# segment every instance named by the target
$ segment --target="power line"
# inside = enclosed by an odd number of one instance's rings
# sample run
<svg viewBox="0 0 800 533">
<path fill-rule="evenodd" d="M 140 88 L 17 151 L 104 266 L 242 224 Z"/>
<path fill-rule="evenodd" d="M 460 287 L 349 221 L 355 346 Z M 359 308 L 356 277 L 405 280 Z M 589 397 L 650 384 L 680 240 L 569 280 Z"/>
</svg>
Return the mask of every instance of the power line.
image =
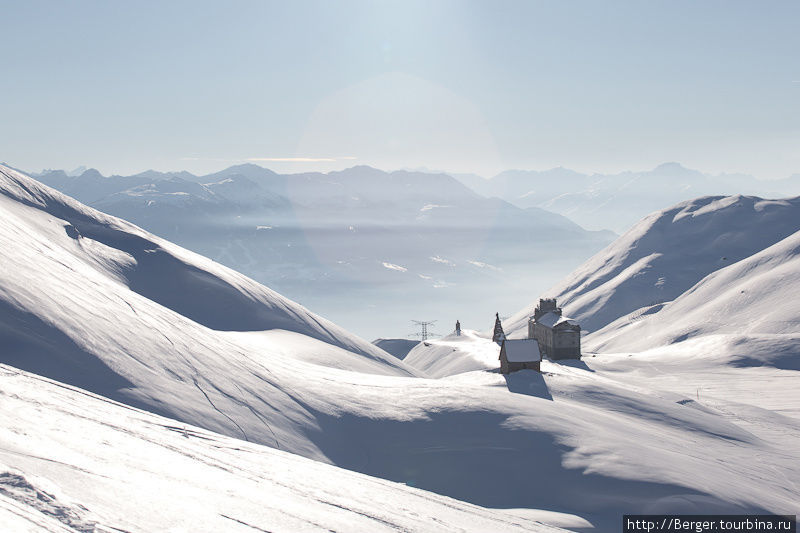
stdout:
<svg viewBox="0 0 800 533">
<path fill-rule="evenodd" d="M 420 333 L 411 334 L 410 337 L 419 337 L 423 341 L 427 340 L 430 336 L 439 334 L 432 332 L 428 332 L 428 326 L 433 324 L 437 321 L 424 321 L 412 320 L 412 323 L 419 325 L 421 329 Z"/>
</svg>

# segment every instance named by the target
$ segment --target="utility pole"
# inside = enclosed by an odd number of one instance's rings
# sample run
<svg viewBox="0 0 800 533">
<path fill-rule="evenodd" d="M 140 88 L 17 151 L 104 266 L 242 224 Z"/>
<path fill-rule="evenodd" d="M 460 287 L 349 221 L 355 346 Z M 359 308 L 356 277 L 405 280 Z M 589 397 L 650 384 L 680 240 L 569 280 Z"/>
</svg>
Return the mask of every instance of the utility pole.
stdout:
<svg viewBox="0 0 800 533">
<path fill-rule="evenodd" d="M 412 320 L 412 323 L 419 325 L 421 329 L 420 333 L 416 333 L 409 336 L 415 337 L 419 337 L 423 341 L 427 340 L 430 335 L 438 335 L 435 333 L 428 331 L 428 326 L 433 324 L 437 321 L 424 321 Z"/>
</svg>

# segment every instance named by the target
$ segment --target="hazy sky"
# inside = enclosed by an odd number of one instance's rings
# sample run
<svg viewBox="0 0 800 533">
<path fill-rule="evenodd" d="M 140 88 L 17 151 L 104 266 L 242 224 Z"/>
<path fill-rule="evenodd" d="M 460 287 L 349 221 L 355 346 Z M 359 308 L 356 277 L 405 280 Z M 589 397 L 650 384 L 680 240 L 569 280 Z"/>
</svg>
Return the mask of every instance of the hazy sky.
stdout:
<svg viewBox="0 0 800 533">
<path fill-rule="evenodd" d="M 739 171 L 762 177 L 782 177 L 800 170 L 800 1 L 652 1 L 398 2 L 74 1 L 0 0 L 0 161 L 28 170 L 93 166 L 106 173 L 135 173 L 148 168 L 208 172 L 248 159 L 280 171 L 301 171 L 369 164 L 383 168 L 422 167 L 490 175 L 507 168 L 541 169 L 562 165 L 588 172 L 650 168 L 669 160 L 708 172 Z"/>
</svg>

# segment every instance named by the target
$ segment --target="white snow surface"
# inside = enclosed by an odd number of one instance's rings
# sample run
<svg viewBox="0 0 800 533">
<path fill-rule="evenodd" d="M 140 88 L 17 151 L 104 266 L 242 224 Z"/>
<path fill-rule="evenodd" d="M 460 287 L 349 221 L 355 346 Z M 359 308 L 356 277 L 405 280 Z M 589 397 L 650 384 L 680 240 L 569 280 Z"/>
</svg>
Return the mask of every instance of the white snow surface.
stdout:
<svg viewBox="0 0 800 533">
<path fill-rule="evenodd" d="M 113 300 L 114 293 L 122 293 L 131 301 L 154 303 L 212 329 L 249 331 L 272 329 L 291 330 L 363 355 L 377 361 L 393 373 L 408 374 L 409 370 L 370 343 L 358 338 L 269 289 L 236 272 L 148 233 L 133 225 L 90 208 L 9 168 L 0 165 L 0 199 L 3 203 L 2 237 L 5 250 L 13 250 L 14 254 L 4 254 L 4 261 L 11 261 L 4 270 L 2 287 L 8 301 L 14 300 L 18 304 L 28 303 L 33 296 L 22 294 L 26 282 L 37 281 L 31 285 L 47 284 L 50 279 L 61 276 L 63 286 L 72 281 L 85 284 L 88 277 L 93 289 L 107 289 L 105 300 Z M 120 295 L 121 307 L 128 307 L 128 312 L 112 314 L 120 317 L 137 311 Z M 49 296 L 50 307 L 79 302 L 59 301 L 54 294 Z M 19 294 L 12 294 L 10 287 L 20 285 Z"/>
<path fill-rule="evenodd" d="M 405 359 L 408 354 L 419 342 L 418 340 L 414 340 L 402 338 L 381 338 L 373 340 L 373 344 L 401 360 Z"/>
<path fill-rule="evenodd" d="M 775 244 L 745 259 L 709 274 L 693 287 L 655 312 L 636 314 L 620 318 L 589 337 L 586 347 L 595 351 L 645 350 L 711 334 L 780 334 L 800 339 L 800 303 L 792 295 L 800 294 L 800 230 Z M 800 351 L 794 361 L 785 360 L 779 363 L 800 371 Z"/>
<path fill-rule="evenodd" d="M 693 364 L 673 365 L 674 353 L 650 355 L 646 365 L 612 365 L 602 368 L 600 356 L 584 362 L 542 363 L 543 374 L 526 370 L 507 376 L 483 369 L 497 369 L 497 345 L 469 331 L 416 347 L 403 363 L 250 280 L 125 223 L 82 206 L 11 170 L 0 173 L 0 362 L 82 388 L 123 403 L 172 418 L 174 427 L 195 426 L 242 440 L 232 441 L 190 428 L 211 443 L 249 450 L 257 443 L 488 507 L 535 510 L 543 517 L 577 516 L 604 531 L 617 530 L 622 513 L 797 511 L 800 491 L 786 480 L 800 477 L 797 424 L 788 406 L 799 404 L 795 370 L 744 368 L 722 343 L 718 359 L 695 357 L 692 350 L 680 353 Z M 39 403 L 69 404 L 67 399 L 43 400 L 21 390 L 8 394 L 31 399 L 31 414 L 10 420 L 13 409 L 2 409 L 4 436 L 26 454 L 37 448 L 38 429 L 27 429 Z M 30 494 L 42 479 L 66 485 L 67 476 L 55 478 L 48 445 L 41 445 L 36 464 L 9 464 L 11 483 Z M 712 373 L 722 365 L 739 387 L 734 397 L 722 385 L 695 402 L 691 376 Z M 173 457 L 151 463 L 163 479 L 145 478 L 155 496 L 172 478 Z M 111 494 L 84 484 L 92 499 L 62 487 L 65 503 L 74 500 L 88 507 Z M 74 461 L 103 452 L 103 441 L 67 453 Z M 87 428 L 52 430 L 66 439 L 94 438 Z M 237 501 L 236 482 L 219 482 L 224 501 Z M 94 406 L 75 407 L 76 421 L 91 418 Z M 98 475 L 121 468 L 111 455 Z M 766 388 L 766 407 L 756 406 L 756 391 Z M 287 486 L 298 484 L 292 475 L 275 475 Z M 425 348 L 438 349 L 439 357 L 414 353 Z M 6 515 L 16 505 L 1 494 Z M 236 460 L 218 460 L 237 473 Z M 196 438 L 171 430 L 180 442 Z M 14 520 L 27 520 L 33 513 L 20 511 Z M 255 485 L 247 501 L 262 485 L 246 472 Z M 37 518 L 52 526 L 52 515 Z M 152 519 L 172 519 L 169 511 Z M 129 475 L 138 480 L 136 464 Z"/>
<path fill-rule="evenodd" d="M 509 362 L 537 362 L 542 360 L 542 358 L 537 340 L 531 339 L 505 339 L 501 348 L 505 348 L 506 355 Z"/>
<path fill-rule="evenodd" d="M 800 230 L 800 197 L 778 200 L 765 200 L 756 197 L 736 195 L 726 197 L 710 196 L 680 203 L 670 208 L 651 214 L 548 291 L 546 297 L 556 297 L 565 314 L 577 320 L 584 331 L 593 332 L 624 316 L 646 307 L 657 306 L 677 298 L 709 274 L 753 255 Z M 503 325 L 511 338 L 527 335 L 527 322 L 538 302 L 532 302 L 529 306 L 515 314 Z"/>
<path fill-rule="evenodd" d="M 478 331 L 463 329 L 461 335 L 452 334 L 438 339 L 431 339 L 420 343 L 410 350 L 404 360 L 409 365 L 422 371 L 427 375 L 436 378 L 477 370 L 485 370 L 497 368 L 499 364 L 499 345 L 484 337 Z"/>
<path fill-rule="evenodd" d="M 569 525 L 582 522 L 578 517 L 490 510 L 389 481 L 385 481 L 218 434 L 135 409 L 56 382 L 0 364 L 0 424 L 4 429 L 0 434 L 0 523 L 4 532 L 38 531 L 69 532 L 119 531 L 138 532 L 169 531 L 373 532 L 420 531 L 562 531 L 533 521 L 537 518 Z"/>
<path fill-rule="evenodd" d="M 566 323 L 572 325 L 578 325 L 578 322 L 568 317 L 558 314 L 554 312 L 548 312 L 541 316 L 537 319 L 537 323 L 540 323 L 550 328 L 552 328 L 560 324 Z"/>
<path fill-rule="evenodd" d="M 296 451 L 314 457 L 322 456 L 305 433 L 320 430 L 301 399 L 285 392 L 262 362 L 269 360 L 283 366 L 287 373 L 303 372 L 291 367 L 304 362 L 366 373 L 411 376 L 419 373 L 371 344 L 356 337 L 246 277 L 149 234 L 128 223 L 93 210 L 6 167 L 0 168 L 0 248 L 3 252 L 0 273 L 0 336 L 3 362 L 143 408 L 219 432 Z"/>
<path fill-rule="evenodd" d="M 567 366 L 590 369 L 595 376 L 647 390 L 666 399 L 672 396 L 677 404 L 710 414 L 732 423 L 756 439 L 742 445 L 749 450 L 750 459 L 741 458 L 740 467 L 752 468 L 753 481 L 773 476 L 778 490 L 783 490 L 791 514 L 797 514 L 800 504 L 796 481 L 800 439 L 800 302 L 794 295 L 800 294 L 800 199 L 766 200 L 752 197 L 703 197 L 651 215 L 568 277 L 547 295 L 559 297 L 559 304 L 591 331 L 583 340 L 584 360 L 562 363 Z M 503 325 L 516 336 L 524 336 L 527 319 L 533 311 L 534 303 Z M 708 452 L 710 457 L 732 459 L 726 452 Z M 686 447 L 694 451 L 699 443 L 689 436 Z M 776 460 L 761 461 L 767 448 Z M 712 510 L 698 506 L 694 509 L 706 513 Z"/>
</svg>

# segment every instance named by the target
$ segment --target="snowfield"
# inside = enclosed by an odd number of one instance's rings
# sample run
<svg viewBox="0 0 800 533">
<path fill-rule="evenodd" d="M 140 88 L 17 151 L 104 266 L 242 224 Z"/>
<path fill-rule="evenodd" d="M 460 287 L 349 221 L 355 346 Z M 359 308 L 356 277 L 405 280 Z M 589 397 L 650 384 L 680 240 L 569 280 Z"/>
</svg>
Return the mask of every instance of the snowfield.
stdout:
<svg viewBox="0 0 800 533">
<path fill-rule="evenodd" d="M 781 200 L 769 200 L 739 195 L 727 197 L 701 197 L 651 214 L 548 291 L 547 296 L 556 297 L 567 315 L 578 320 L 585 331 L 594 332 L 623 316 L 636 312 L 654 312 L 660 305 L 673 300 L 691 288 L 709 274 L 749 257 L 797 232 L 800 228 L 800 197 Z M 538 302 L 532 302 L 528 307 L 513 315 L 503 326 L 510 337 L 527 335 L 527 321 Z"/>
<path fill-rule="evenodd" d="M 0 521 L 3 531 L 118 531 L 141 532 L 166 531 L 270 531 L 277 532 L 354 531 L 529 531 L 554 532 L 558 530 L 511 513 L 486 509 L 399 484 L 380 480 L 159 417 L 56 382 L 0 365 L 0 423 L 4 429 L 0 434 Z M 546 516 L 551 520 L 580 525 L 578 517 Z"/>
<path fill-rule="evenodd" d="M 50 528 L 73 527 L 54 516 L 130 530 L 204 527 L 229 530 L 239 526 L 272 531 L 324 528 L 339 531 L 377 530 L 380 523 L 395 529 L 497 531 L 541 527 L 524 521 L 523 516 L 572 529 L 617 530 L 623 513 L 797 512 L 800 490 L 787 480 L 800 479 L 800 440 L 793 405 L 798 405 L 797 372 L 789 368 L 796 352 L 787 332 L 781 357 L 770 353 L 773 339 L 763 337 L 758 361 L 783 361 L 765 370 L 731 354 L 726 342 L 705 346 L 718 354 L 708 358 L 685 342 L 648 351 L 640 359 L 627 353 L 543 365 L 543 374 L 525 370 L 506 377 L 496 372 L 496 346 L 472 332 L 416 346 L 403 362 L 249 279 L 121 221 L 94 211 L 3 166 L 0 170 L 0 361 L 3 365 L 1 459 L 7 465 L 0 481 L 3 514 Z M 496 510 L 491 511 L 335 469 L 334 465 Z M 735 380 L 727 389 L 721 375 Z"/>
<path fill-rule="evenodd" d="M 689 290 L 656 311 L 637 317 L 627 316 L 617 320 L 592 335 L 588 347 L 594 351 L 641 350 L 670 344 L 691 338 L 718 333 L 777 334 L 797 335 L 800 330 L 800 306 L 790 296 L 800 285 L 800 230 L 773 245 L 738 262 L 709 274 Z M 793 369 L 800 370 L 800 361 L 796 361 Z M 782 343 L 776 339 L 776 346 Z"/>
<path fill-rule="evenodd" d="M 406 363 L 425 372 L 430 377 L 438 378 L 476 370 L 486 370 L 499 368 L 499 346 L 490 339 L 484 338 L 476 331 L 464 329 L 460 336 L 454 334 L 438 339 L 431 339 L 416 345 L 404 359 Z"/>
<path fill-rule="evenodd" d="M 373 341 L 375 345 L 399 359 L 403 360 L 408 354 L 419 342 L 418 340 L 390 338 L 380 338 Z"/>
</svg>

